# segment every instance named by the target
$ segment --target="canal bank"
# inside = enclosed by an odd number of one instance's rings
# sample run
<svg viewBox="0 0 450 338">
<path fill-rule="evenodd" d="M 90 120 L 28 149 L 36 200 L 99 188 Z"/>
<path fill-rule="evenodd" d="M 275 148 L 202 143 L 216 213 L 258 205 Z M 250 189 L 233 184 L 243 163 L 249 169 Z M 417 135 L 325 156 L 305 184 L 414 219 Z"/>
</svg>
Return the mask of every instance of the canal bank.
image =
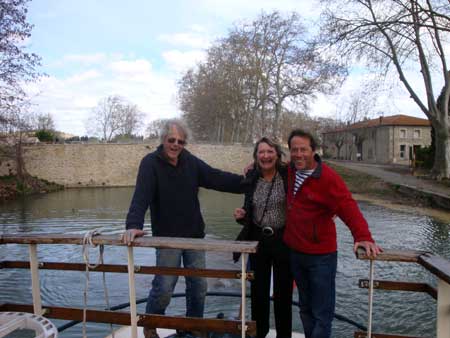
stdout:
<svg viewBox="0 0 450 338">
<path fill-rule="evenodd" d="M 330 166 L 331 166 L 343 177 L 350 189 L 357 199 L 364 200 L 398 210 L 409 210 L 413 207 L 416 212 L 426 215 L 432 216 L 448 222 L 450 219 L 450 187 L 443 182 L 437 182 L 432 180 L 424 179 L 414 176 L 405 168 L 394 166 L 379 165 L 347 161 L 326 160 Z"/>
<path fill-rule="evenodd" d="M 156 139 L 153 143 L 127 144 L 84 144 L 50 145 L 44 144 L 25 147 L 24 159 L 27 170 L 33 176 L 47 182 L 54 182 L 61 186 L 70 188 L 77 187 L 107 187 L 134 186 L 139 162 L 147 154 L 155 150 L 159 143 Z M 357 162 L 331 160 L 327 162 L 333 166 L 342 175 L 357 199 L 371 202 L 400 210 L 413 207 L 422 214 L 431 216 L 446 220 L 450 219 L 450 188 L 433 181 L 420 179 L 413 176 L 403 167 L 390 168 L 386 166 Z M 224 170 L 239 173 L 252 161 L 253 146 L 238 144 L 189 144 L 187 149 L 210 165 Z M 4 181 L 0 180 L 0 199 L 14 199 L 17 194 L 17 185 L 9 180 Z M 0 166 L 0 175 L 9 175 L 14 172 L 14 163 L 2 162 Z M 36 193 L 52 191 L 38 187 Z"/>
<path fill-rule="evenodd" d="M 64 187 L 55 183 L 44 180 L 28 175 L 21 181 L 14 175 L 10 176 L 4 176 L 0 177 L 0 202 L 14 200 L 22 196 L 25 196 L 39 194 L 44 194 L 64 189 Z"/>
</svg>

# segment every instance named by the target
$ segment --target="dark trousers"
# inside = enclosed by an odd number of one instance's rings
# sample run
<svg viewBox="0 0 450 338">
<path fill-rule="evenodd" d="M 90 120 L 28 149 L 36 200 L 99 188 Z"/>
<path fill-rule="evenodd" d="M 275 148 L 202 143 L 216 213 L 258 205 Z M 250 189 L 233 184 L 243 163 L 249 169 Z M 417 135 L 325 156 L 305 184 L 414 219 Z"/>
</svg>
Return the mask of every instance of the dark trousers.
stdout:
<svg viewBox="0 0 450 338">
<path fill-rule="evenodd" d="M 320 255 L 313 255 L 305 254 L 291 250 L 291 267 L 298 289 L 299 296 L 300 314 L 306 338 L 327 338 L 331 337 L 331 329 L 335 311 L 335 281 L 337 265 L 337 252 Z"/>
<path fill-rule="evenodd" d="M 270 237 L 260 237 L 259 243 L 258 252 L 250 255 L 250 269 L 254 271 L 255 278 L 251 283 L 251 300 L 252 320 L 256 320 L 257 332 L 257 337 L 262 338 L 266 336 L 269 331 L 270 325 L 270 295 L 271 273 L 273 267 L 273 290 L 275 322 L 277 338 L 290 338 L 292 330 L 292 298 L 293 278 L 290 269 L 290 261 L 289 248 L 282 242 L 282 233 L 276 233 Z"/>
</svg>

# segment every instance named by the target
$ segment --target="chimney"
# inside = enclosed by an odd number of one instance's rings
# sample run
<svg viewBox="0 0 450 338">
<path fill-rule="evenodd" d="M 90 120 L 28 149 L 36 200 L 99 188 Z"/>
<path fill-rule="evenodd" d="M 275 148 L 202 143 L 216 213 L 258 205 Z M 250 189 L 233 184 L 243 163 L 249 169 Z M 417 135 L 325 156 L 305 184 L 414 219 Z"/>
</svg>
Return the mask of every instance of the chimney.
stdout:
<svg viewBox="0 0 450 338">
<path fill-rule="evenodd" d="M 379 119 L 379 124 L 381 125 L 382 124 L 383 116 L 380 116 Z"/>
</svg>

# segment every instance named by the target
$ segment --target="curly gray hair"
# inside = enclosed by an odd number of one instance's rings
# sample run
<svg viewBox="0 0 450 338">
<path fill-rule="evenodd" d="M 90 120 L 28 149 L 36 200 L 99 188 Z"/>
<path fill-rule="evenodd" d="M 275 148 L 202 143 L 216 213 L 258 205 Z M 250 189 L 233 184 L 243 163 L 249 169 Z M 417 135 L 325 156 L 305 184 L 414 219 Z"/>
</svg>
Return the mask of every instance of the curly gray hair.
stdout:
<svg viewBox="0 0 450 338">
<path fill-rule="evenodd" d="M 175 119 L 168 119 L 164 124 L 161 129 L 160 134 L 160 141 L 164 143 L 164 140 L 168 135 L 172 126 L 176 128 L 179 132 L 183 134 L 185 138 L 186 143 L 187 142 L 190 136 L 190 131 L 189 129 L 183 120 L 174 118 Z"/>
</svg>

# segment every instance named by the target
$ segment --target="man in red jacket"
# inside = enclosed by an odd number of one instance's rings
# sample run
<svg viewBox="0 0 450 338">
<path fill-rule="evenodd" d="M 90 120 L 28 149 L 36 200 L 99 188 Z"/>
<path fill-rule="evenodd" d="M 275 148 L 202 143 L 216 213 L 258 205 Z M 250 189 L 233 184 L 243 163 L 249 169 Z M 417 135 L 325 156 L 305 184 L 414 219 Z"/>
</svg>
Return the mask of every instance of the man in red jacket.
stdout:
<svg viewBox="0 0 450 338">
<path fill-rule="evenodd" d="M 331 327 L 335 309 L 335 280 L 337 264 L 337 240 L 334 219 L 337 214 L 349 228 L 354 238 L 354 251 L 359 247 L 363 247 L 369 256 L 375 256 L 382 251 L 375 243 L 369 230 L 368 225 L 342 179 L 336 172 L 322 162 L 319 156 L 315 154 L 316 142 L 311 134 L 301 130 L 293 130 L 290 135 L 288 141 L 291 159 L 291 164 L 288 170 L 288 182 L 286 228 L 283 239 L 291 249 L 291 266 L 299 293 L 300 315 L 303 325 L 306 338 L 331 338 Z"/>
</svg>

